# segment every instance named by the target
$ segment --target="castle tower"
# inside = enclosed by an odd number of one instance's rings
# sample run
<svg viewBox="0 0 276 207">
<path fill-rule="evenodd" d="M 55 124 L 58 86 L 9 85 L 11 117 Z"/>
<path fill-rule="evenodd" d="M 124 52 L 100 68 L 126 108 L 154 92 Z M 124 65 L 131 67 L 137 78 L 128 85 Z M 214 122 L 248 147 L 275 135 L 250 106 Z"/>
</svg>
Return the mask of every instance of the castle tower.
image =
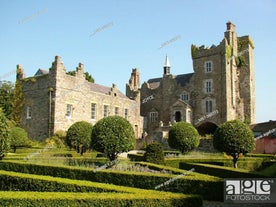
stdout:
<svg viewBox="0 0 276 207">
<path fill-rule="evenodd" d="M 170 68 L 171 68 L 168 56 L 166 55 L 164 67 L 163 66 L 164 70 L 164 75 L 163 73 L 164 77 L 166 75 L 170 75 Z"/>
<path fill-rule="evenodd" d="M 140 74 L 138 69 L 137 68 L 133 68 L 135 69 L 132 69 L 131 78 L 130 76 L 129 82 L 130 83 L 126 84 L 126 96 L 133 100 L 140 101 L 140 89 L 139 91 L 140 83 Z"/>
</svg>

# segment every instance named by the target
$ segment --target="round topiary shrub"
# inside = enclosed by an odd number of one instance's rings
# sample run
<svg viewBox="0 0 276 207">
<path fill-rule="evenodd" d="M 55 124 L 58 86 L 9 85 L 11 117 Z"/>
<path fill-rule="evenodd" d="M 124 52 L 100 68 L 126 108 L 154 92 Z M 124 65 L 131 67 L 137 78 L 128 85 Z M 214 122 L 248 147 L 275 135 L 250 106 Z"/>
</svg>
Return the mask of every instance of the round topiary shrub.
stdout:
<svg viewBox="0 0 276 207">
<path fill-rule="evenodd" d="M 147 145 L 146 150 L 144 155 L 146 163 L 147 162 L 149 162 L 157 164 L 164 164 L 164 156 L 163 147 L 161 143 L 156 143 L 158 142 Z"/>
<path fill-rule="evenodd" d="M 198 132 L 192 124 L 185 122 L 177 122 L 177 123 L 173 125 L 169 131 L 168 143 L 170 147 L 181 151 L 183 154 L 188 152 L 192 150 L 197 147 L 198 147 L 199 143 L 200 136 Z"/>
<path fill-rule="evenodd" d="M 233 167 L 237 168 L 237 163 L 238 159 L 240 156 L 252 151 L 255 147 L 255 144 L 254 135 L 251 129 L 244 123 L 238 120 L 234 120 L 226 122 L 217 128 L 214 134 L 213 142 L 214 148 L 218 149 L 219 151 L 224 152 L 229 155 L 233 157 Z"/>
<path fill-rule="evenodd" d="M 122 117 L 118 116 L 110 116 L 102 119 L 97 122 L 93 127 L 91 143 L 91 148 L 98 151 L 103 153 L 107 156 L 110 161 L 116 160 L 119 153 L 126 152 L 135 148 L 136 141 L 134 132 L 133 128 L 129 122 L 129 121 Z"/>
<path fill-rule="evenodd" d="M 92 129 L 92 125 L 89 123 L 85 121 L 79 121 L 81 122 L 77 122 L 70 126 L 66 135 L 66 141 L 67 145 L 71 148 L 75 148 L 77 152 L 80 152 L 80 154 L 83 154 L 87 148 L 89 148 L 91 140 Z"/>
</svg>

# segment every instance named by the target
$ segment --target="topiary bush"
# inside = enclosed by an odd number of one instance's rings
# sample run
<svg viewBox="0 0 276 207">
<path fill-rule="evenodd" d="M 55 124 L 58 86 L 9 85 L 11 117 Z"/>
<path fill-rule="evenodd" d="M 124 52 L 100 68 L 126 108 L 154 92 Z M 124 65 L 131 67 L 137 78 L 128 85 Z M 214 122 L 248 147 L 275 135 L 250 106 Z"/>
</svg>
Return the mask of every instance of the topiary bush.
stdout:
<svg viewBox="0 0 276 207">
<path fill-rule="evenodd" d="M 85 149 L 89 148 L 91 140 L 92 126 L 91 124 L 85 121 L 81 121 L 73 124 L 68 130 L 66 137 L 66 142 L 69 147 L 74 148 L 75 148 L 77 152 L 80 152 L 81 156 L 85 151 Z"/>
<path fill-rule="evenodd" d="M 148 162 L 158 164 L 164 164 L 164 155 L 163 148 L 162 144 L 158 143 L 154 143 L 147 145 L 145 155 L 144 153 L 145 161 Z"/>
<path fill-rule="evenodd" d="M 255 144 L 254 135 L 251 129 L 244 123 L 238 120 L 232 120 L 234 121 L 230 121 L 226 122 L 217 128 L 214 134 L 213 142 L 214 148 L 218 149 L 219 151 L 224 152 L 229 155 L 233 157 L 233 165 L 236 169 L 237 167 L 237 162 L 240 156 L 250 152 L 255 149 Z"/>
<path fill-rule="evenodd" d="M 199 143 L 199 140 L 200 136 L 198 132 L 192 124 L 185 122 L 179 122 L 175 124 L 174 124 L 169 131 L 168 143 L 170 147 L 176 149 L 180 150 L 183 154 L 188 152 L 192 150 L 197 147 L 198 147 Z"/>
<path fill-rule="evenodd" d="M 91 144 L 91 148 L 95 150 L 103 153 L 107 156 L 110 161 L 117 159 L 119 153 L 126 152 L 135 148 L 136 141 L 134 131 L 129 121 L 122 117 L 118 116 L 110 116 L 102 119 L 97 122 L 93 128 L 92 135 Z"/>
</svg>

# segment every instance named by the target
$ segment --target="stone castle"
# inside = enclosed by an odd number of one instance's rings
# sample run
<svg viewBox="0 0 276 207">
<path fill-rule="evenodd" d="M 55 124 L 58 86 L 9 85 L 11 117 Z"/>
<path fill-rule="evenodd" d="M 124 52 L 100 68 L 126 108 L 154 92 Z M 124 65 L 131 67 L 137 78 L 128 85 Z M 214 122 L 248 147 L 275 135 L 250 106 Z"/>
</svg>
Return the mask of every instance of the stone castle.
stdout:
<svg viewBox="0 0 276 207">
<path fill-rule="evenodd" d="M 67 131 L 72 124 L 78 121 L 86 121 L 94 125 L 99 120 L 104 117 L 111 115 L 118 115 L 127 119 L 132 125 L 137 138 L 141 136 L 142 132 L 142 120 L 140 116 L 140 103 L 136 100 L 130 99 L 117 89 L 115 84 L 109 87 L 89 82 L 85 79 L 84 70 L 84 65 L 80 63 L 76 70 L 74 75 L 70 75 L 66 73 L 66 69 L 59 56 L 56 56 L 49 71 L 39 69 L 34 77 L 25 78 L 24 70 L 19 64 L 17 67 L 17 79 L 21 80 L 23 93 L 25 98 L 23 110 L 22 127 L 25 128 L 31 138 L 41 140 L 51 136 L 56 132 L 60 130 Z"/>
<path fill-rule="evenodd" d="M 192 123 L 198 130 L 202 134 L 213 133 L 217 126 L 229 120 L 240 119 L 249 123 L 255 123 L 255 83 L 254 74 L 253 51 L 254 47 L 252 39 L 248 36 L 238 37 L 233 23 L 228 22 L 226 31 L 223 39 L 218 46 L 213 45 L 207 49 L 205 46 L 198 47 L 194 45 L 191 46 L 191 54 L 193 62 L 193 73 L 175 75 L 171 74 L 171 66 L 168 57 L 166 57 L 163 69 L 163 77 L 150 79 L 139 88 L 139 72 L 136 68 L 132 71 L 131 78 L 126 89 L 126 93 L 128 97 L 134 97 L 140 92 L 141 114 L 144 118 L 144 128 L 147 133 L 153 136 L 157 134 L 162 137 L 167 135 L 161 132 L 167 132 L 170 125 L 176 122 L 183 121 Z"/>
<path fill-rule="evenodd" d="M 126 85 L 126 95 L 119 91 L 114 84 L 110 87 L 88 82 L 84 75 L 84 66 L 80 63 L 73 76 L 66 74 L 66 70 L 60 58 L 56 56 L 51 68 L 47 71 L 39 69 L 33 77 L 25 78 L 24 71 L 20 65 L 17 66 L 17 79 L 22 81 L 23 91 L 25 97 L 22 127 L 26 129 L 30 137 L 40 140 L 53 135 L 58 130 L 67 130 L 74 122 L 83 120 L 95 124 L 99 119 L 111 115 L 119 115 L 128 119 L 133 126 L 137 139 L 148 135 L 152 138 L 157 135 L 162 138 L 166 137 L 169 128 L 174 122 L 184 121 L 192 123 L 198 130 L 202 134 L 212 133 L 218 125 L 229 120 L 240 119 L 250 123 L 255 123 L 255 87 L 253 53 L 254 46 L 252 39 L 248 36 L 237 37 L 234 23 L 228 22 L 223 40 L 216 46 L 208 47 L 191 45 L 191 52 L 194 73 L 175 75 L 171 74 L 171 67 L 168 56 L 166 57 L 162 77 L 151 79 L 140 85 L 140 74 L 138 69 L 133 69 L 129 81 Z"/>
</svg>

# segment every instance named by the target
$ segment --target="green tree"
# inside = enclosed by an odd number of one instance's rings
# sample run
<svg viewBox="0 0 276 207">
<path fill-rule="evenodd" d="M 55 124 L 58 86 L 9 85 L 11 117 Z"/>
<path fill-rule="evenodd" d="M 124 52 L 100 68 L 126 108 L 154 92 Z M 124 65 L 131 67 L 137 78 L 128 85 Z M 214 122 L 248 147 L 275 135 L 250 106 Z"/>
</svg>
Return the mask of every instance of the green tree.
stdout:
<svg viewBox="0 0 276 207">
<path fill-rule="evenodd" d="M 87 72 L 85 72 L 84 75 L 85 75 L 85 79 L 90 82 L 93 83 L 94 83 L 94 78 Z M 70 71 L 66 72 L 66 74 L 74 76 L 76 73 L 76 71 Z"/>
<path fill-rule="evenodd" d="M 11 119 L 12 109 L 12 102 L 14 94 L 14 84 L 12 82 L 8 81 L 0 81 L 0 106 L 3 110 L 4 114 L 5 114 L 6 118 Z"/>
<path fill-rule="evenodd" d="M 237 167 L 237 162 L 240 156 L 252 151 L 255 147 L 255 144 L 254 135 L 251 129 L 244 123 L 238 120 L 232 120 L 234 121 L 230 121 L 226 122 L 217 128 L 214 134 L 213 143 L 214 147 L 220 151 L 232 156 L 233 160 L 233 165 L 236 169 Z"/>
<path fill-rule="evenodd" d="M 134 131 L 129 121 L 122 117 L 118 116 L 110 116 L 102 119 L 97 122 L 94 126 L 92 131 L 91 148 L 98 151 L 103 153 L 107 156 L 110 161 L 116 160 L 119 153 L 126 152 L 135 148 L 136 141 Z"/>
<path fill-rule="evenodd" d="M 157 164 L 164 164 L 164 156 L 163 147 L 161 143 L 156 143 L 158 142 L 147 145 L 145 152 L 145 158 L 146 162 L 149 162 Z"/>
<path fill-rule="evenodd" d="M 69 147 L 74 148 L 82 155 L 85 151 L 85 149 L 89 148 L 91 140 L 92 126 L 91 124 L 85 121 L 79 121 L 70 126 L 70 127 L 68 130 L 66 137 L 66 142 Z"/>
<path fill-rule="evenodd" d="M 10 145 L 13 149 L 15 154 L 17 147 L 29 146 L 30 144 L 30 140 L 29 140 L 27 132 L 22 128 L 18 127 L 13 127 L 15 128 L 11 128 L 9 136 L 10 136 Z"/>
<path fill-rule="evenodd" d="M 12 105 L 12 120 L 17 124 L 15 125 L 20 126 L 22 118 L 22 114 L 24 103 L 24 97 L 22 87 L 22 82 L 19 80 L 17 80 L 15 84 L 15 90 Z"/>
<path fill-rule="evenodd" d="M 199 140 L 200 136 L 198 132 L 192 124 L 185 122 L 178 122 L 172 126 L 169 131 L 168 143 L 170 147 L 176 149 L 180 150 L 183 154 L 188 152 L 192 150 L 197 147 L 198 147 L 199 143 Z"/>
<path fill-rule="evenodd" d="M 1 108 L 0 109 L 0 160 L 5 156 L 5 152 L 6 154 L 10 148 L 10 143 L 9 130 L 8 121 L 3 112 Z"/>
</svg>

